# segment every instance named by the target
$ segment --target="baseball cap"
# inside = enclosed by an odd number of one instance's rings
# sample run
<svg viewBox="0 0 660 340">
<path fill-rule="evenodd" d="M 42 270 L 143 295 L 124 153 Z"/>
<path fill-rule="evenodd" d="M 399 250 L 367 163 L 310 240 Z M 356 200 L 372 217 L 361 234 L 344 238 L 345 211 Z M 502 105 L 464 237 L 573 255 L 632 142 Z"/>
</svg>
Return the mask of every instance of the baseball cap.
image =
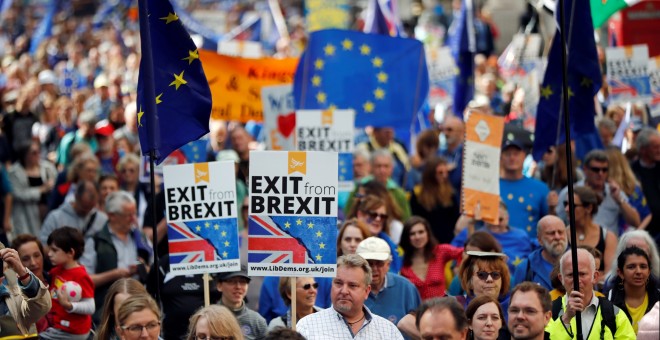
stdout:
<svg viewBox="0 0 660 340">
<path fill-rule="evenodd" d="M 241 266 L 241 268 L 239 271 L 231 272 L 219 273 L 217 276 L 218 281 L 223 282 L 221 281 L 226 281 L 232 278 L 237 277 L 242 277 L 246 279 L 247 279 L 250 283 L 251 279 L 247 274 L 247 270 L 245 266 Z"/>
<path fill-rule="evenodd" d="M 495 252 L 474 251 L 473 251 L 468 251 L 465 253 L 469 256 L 484 257 L 507 257 L 507 255 L 503 253 Z"/>
<path fill-rule="evenodd" d="M 95 126 L 95 132 L 97 135 L 106 136 L 104 137 L 111 136 L 114 132 L 114 127 L 107 120 L 103 120 L 98 122 Z"/>
<path fill-rule="evenodd" d="M 109 82 L 108 77 L 104 74 L 99 74 L 94 81 L 94 88 L 108 87 L 109 86 Z"/>
<path fill-rule="evenodd" d="M 38 74 L 38 78 L 39 84 L 43 85 L 50 84 L 55 84 L 57 79 L 54 72 L 51 70 L 46 69 L 48 70 L 43 70 Z"/>
<path fill-rule="evenodd" d="M 505 139 L 502 145 L 502 150 L 504 150 L 509 147 L 511 147 L 511 146 L 519 148 L 521 150 L 525 151 L 525 147 L 524 147 L 523 143 L 518 140 L 514 139 Z"/>
<path fill-rule="evenodd" d="M 370 260 L 385 261 L 391 259 L 391 251 L 389 245 L 383 239 L 376 237 L 368 237 L 359 243 L 357 248 L 356 253 L 362 257 L 366 260 Z"/>
<path fill-rule="evenodd" d="M 233 162 L 238 163 L 240 162 L 240 158 L 236 151 L 232 150 L 222 150 L 220 151 L 219 151 L 216 157 L 217 162 L 218 161 L 235 161 Z"/>
</svg>

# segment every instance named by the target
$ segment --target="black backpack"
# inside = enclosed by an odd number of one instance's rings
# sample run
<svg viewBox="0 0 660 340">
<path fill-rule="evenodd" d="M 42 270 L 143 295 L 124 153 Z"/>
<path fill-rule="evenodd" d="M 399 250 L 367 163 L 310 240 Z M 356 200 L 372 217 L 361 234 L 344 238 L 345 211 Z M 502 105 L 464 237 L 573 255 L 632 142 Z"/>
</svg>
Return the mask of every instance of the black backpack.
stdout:
<svg viewBox="0 0 660 340">
<path fill-rule="evenodd" d="M 601 329 L 600 338 L 604 340 L 604 333 L 605 327 L 609 328 L 613 336 L 615 335 L 617 329 L 615 316 L 618 311 L 618 307 L 614 306 L 611 302 L 604 297 L 598 297 L 599 303 L 599 307 L 601 311 Z M 563 308 L 562 299 L 561 297 L 553 301 L 552 306 L 552 317 L 555 321 L 559 316 Z"/>
</svg>

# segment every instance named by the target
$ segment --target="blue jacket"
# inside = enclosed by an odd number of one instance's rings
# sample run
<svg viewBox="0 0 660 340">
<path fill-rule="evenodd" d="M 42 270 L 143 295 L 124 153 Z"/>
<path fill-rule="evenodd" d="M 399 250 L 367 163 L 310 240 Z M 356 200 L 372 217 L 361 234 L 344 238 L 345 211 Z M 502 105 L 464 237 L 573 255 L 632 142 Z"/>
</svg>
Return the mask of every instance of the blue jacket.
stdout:
<svg viewBox="0 0 660 340">
<path fill-rule="evenodd" d="M 512 285 L 512 287 L 524 281 L 528 281 L 526 278 L 528 277 L 527 272 L 529 270 L 531 271 L 530 275 L 531 281 L 537 283 L 550 291 L 553 289 L 551 282 L 550 275 L 553 265 L 545 260 L 542 256 L 542 248 L 535 250 L 529 254 L 528 258 L 522 261 L 517 267 L 514 274 Z"/>
<path fill-rule="evenodd" d="M 271 320 L 286 314 L 289 309 L 285 304 L 279 292 L 279 277 L 264 277 L 260 292 L 258 310 L 259 314 L 265 318 L 268 324 Z M 332 305 L 330 296 L 332 285 L 332 278 L 315 278 L 315 280 L 319 285 L 316 301 L 315 305 L 322 308 L 328 308 Z"/>
<path fill-rule="evenodd" d="M 390 247 L 392 259 L 389 272 L 397 274 L 399 273 L 402 267 L 403 263 L 403 259 L 401 254 L 399 254 L 397 244 L 394 243 L 388 234 L 382 231 L 376 236 L 386 241 Z"/>
<path fill-rule="evenodd" d="M 421 303 L 421 299 L 418 291 L 414 285 L 406 279 L 400 275 L 388 272 L 387 277 L 386 287 L 376 295 L 372 291 L 365 302 L 366 307 L 373 313 L 387 319 L 396 325 L 398 321 L 411 311 L 416 309 Z"/>
</svg>

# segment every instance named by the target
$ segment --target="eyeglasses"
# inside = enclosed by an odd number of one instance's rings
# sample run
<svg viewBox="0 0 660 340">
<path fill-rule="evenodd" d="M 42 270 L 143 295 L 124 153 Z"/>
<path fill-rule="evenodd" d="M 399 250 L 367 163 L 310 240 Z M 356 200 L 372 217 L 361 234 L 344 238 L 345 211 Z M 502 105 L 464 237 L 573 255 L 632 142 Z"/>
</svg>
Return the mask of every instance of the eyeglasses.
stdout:
<svg viewBox="0 0 660 340">
<path fill-rule="evenodd" d="M 381 214 L 374 211 L 369 211 L 367 213 L 371 219 L 375 220 L 378 218 L 380 218 L 381 220 L 385 220 L 389 217 L 388 216 L 387 214 Z"/>
<path fill-rule="evenodd" d="M 316 283 L 310 284 L 309 283 L 302 286 L 302 289 L 305 290 L 309 290 L 311 288 L 318 289 L 319 285 L 319 284 L 315 282 Z"/>
<path fill-rule="evenodd" d="M 124 168 L 120 171 L 123 173 L 133 173 L 137 172 L 137 169 L 131 168 Z"/>
<path fill-rule="evenodd" d="M 591 166 L 589 167 L 590 171 L 597 173 L 601 172 L 602 173 L 606 173 L 608 172 L 608 168 L 606 167 L 597 167 Z"/>
<path fill-rule="evenodd" d="M 501 278 L 501 273 L 497 271 L 492 272 L 480 271 L 476 273 L 476 274 L 479 279 L 486 282 L 489 276 L 492 277 L 493 280 L 497 280 Z"/>
<path fill-rule="evenodd" d="M 195 340 L 235 340 L 235 337 L 233 336 L 221 337 L 215 337 L 199 336 L 195 336 Z"/>
<path fill-rule="evenodd" d="M 145 325 L 137 325 L 121 326 L 121 329 L 130 333 L 135 336 L 140 336 L 138 335 L 142 334 L 143 329 L 146 329 L 149 333 L 156 330 L 160 327 L 161 323 L 159 322 L 151 322 Z"/>
<path fill-rule="evenodd" d="M 563 204 L 565 208 L 568 207 L 569 203 L 568 201 L 564 201 Z M 576 207 L 581 207 L 585 205 L 581 204 L 574 203 L 575 208 Z"/>
</svg>

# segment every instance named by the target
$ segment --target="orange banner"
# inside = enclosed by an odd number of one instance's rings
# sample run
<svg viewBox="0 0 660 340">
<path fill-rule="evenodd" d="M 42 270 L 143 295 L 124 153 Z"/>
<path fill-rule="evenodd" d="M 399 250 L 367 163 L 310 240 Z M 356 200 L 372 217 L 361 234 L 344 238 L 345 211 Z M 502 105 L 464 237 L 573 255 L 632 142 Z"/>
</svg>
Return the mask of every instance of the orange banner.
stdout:
<svg viewBox="0 0 660 340">
<path fill-rule="evenodd" d="M 292 83 L 298 59 L 294 58 L 277 59 L 273 58 L 247 59 L 222 55 L 210 51 L 200 50 L 199 54 L 211 90 L 213 103 L 212 112 L 212 119 L 219 119 L 246 122 L 252 120 L 263 122 L 263 112 L 261 98 L 261 88 L 265 86 Z"/>
</svg>

